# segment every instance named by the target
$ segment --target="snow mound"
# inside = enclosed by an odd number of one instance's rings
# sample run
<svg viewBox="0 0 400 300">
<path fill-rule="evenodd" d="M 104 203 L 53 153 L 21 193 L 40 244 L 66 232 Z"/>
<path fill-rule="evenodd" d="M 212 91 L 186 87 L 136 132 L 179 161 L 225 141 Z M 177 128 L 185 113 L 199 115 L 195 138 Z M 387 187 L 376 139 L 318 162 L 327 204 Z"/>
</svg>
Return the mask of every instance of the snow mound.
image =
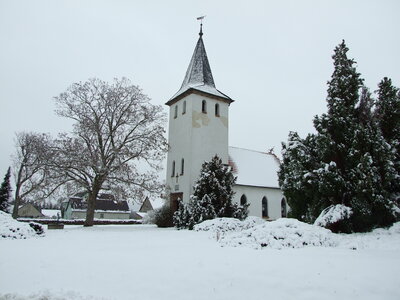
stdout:
<svg viewBox="0 0 400 300">
<path fill-rule="evenodd" d="M 268 222 L 258 225 L 252 228 L 222 236 L 219 242 L 223 246 L 231 246 L 235 247 L 242 246 L 258 249 L 265 248 L 279 249 L 288 248 L 300 248 L 308 246 L 318 246 L 331 247 L 337 245 L 337 237 L 329 230 L 316 226 L 307 224 L 294 219 L 289 219 L 283 218 L 276 221 Z"/>
<path fill-rule="evenodd" d="M 323 210 L 317 219 L 315 220 L 314 225 L 325 227 L 328 225 L 333 224 L 337 222 L 342 220 L 347 219 L 352 215 L 352 209 L 349 207 L 339 204 L 335 205 L 332 205 Z"/>
<path fill-rule="evenodd" d="M 398 223 L 394 223 L 388 230 L 388 233 L 391 234 L 400 234 L 400 222 L 396 222 Z"/>
<path fill-rule="evenodd" d="M 102 298 L 89 296 L 83 296 L 78 293 L 70 291 L 66 292 L 55 292 L 44 290 L 39 292 L 28 295 L 21 295 L 16 293 L 0 294 L 0 299 L 3 300 L 59 300 L 106 300 L 106 298 Z"/>
<path fill-rule="evenodd" d="M 398 222 L 393 224 L 390 228 L 379 228 L 367 233 L 360 233 L 346 234 L 340 235 L 340 242 L 339 247 L 349 248 L 354 250 L 363 249 L 375 249 L 396 250 L 400 250 L 400 222 Z"/>
<path fill-rule="evenodd" d="M 257 225 L 265 223 L 263 219 L 256 217 L 248 217 L 243 221 L 233 218 L 218 218 L 210 220 L 207 220 L 201 223 L 194 226 L 194 231 L 208 231 L 214 233 L 226 233 L 236 231 L 240 231 L 248 229 L 253 227 Z"/>
<path fill-rule="evenodd" d="M 0 211 L 0 238 L 11 239 L 24 239 L 32 237 L 37 237 L 38 233 L 32 228 L 32 226 L 27 223 L 17 221 L 12 218 L 10 214 Z M 41 229 L 43 235 L 43 228 L 38 224 L 32 223 L 39 230 Z"/>
</svg>

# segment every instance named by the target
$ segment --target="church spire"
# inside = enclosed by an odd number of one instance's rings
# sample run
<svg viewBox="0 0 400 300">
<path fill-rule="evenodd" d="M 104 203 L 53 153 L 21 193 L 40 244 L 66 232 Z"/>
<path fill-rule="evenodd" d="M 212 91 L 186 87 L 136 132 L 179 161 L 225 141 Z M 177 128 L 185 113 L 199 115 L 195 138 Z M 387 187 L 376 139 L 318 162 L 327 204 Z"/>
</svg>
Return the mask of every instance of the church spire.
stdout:
<svg viewBox="0 0 400 300">
<path fill-rule="evenodd" d="M 189 65 L 184 79 L 181 88 L 187 86 L 191 86 L 191 87 L 195 86 L 200 85 L 210 86 L 215 88 L 215 85 L 207 55 L 204 45 L 202 37 L 203 34 L 201 25 L 199 36 L 199 38 Z"/>
<path fill-rule="evenodd" d="M 171 106 L 175 99 L 179 98 L 186 94 L 190 92 L 200 92 L 210 94 L 215 97 L 222 98 L 226 101 L 230 102 L 234 101 L 230 97 L 217 90 L 214 81 L 210 66 L 204 44 L 202 37 L 203 36 L 202 23 L 201 21 L 200 28 L 199 37 L 190 62 L 180 89 L 166 104 Z M 201 20 L 205 17 L 199 17 L 198 20 Z"/>
</svg>

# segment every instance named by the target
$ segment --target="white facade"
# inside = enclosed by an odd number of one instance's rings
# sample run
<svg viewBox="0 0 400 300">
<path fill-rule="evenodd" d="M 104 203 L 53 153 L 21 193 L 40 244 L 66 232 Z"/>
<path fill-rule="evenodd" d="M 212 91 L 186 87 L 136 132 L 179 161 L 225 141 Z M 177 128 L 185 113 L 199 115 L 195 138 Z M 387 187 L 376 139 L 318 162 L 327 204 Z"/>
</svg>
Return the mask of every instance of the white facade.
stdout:
<svg viewBox="0 0 400 300">
<path fill-rule="evenodd" d="M 113 219 L 117 220 L 124 219 L 129 219 L 130 213 L 130 211 L 123 212 L 119 211 L 95 211 L 94 218 L 97 219 Z M 86 210 L 73 209 L 70 207 L 65 211 L 65 215 L 64 218 L 67 219 L 86 219 L 86 214 L 87 214 Z"/>
<path fill-rule="evenodd" d="M 277 157 L 270 153 L 266 153 L 252 150 L 233 147 L 229 147 L 229 152 L 230 164 L 237 179 L 234 188 L 235 194 L 234 201 L 240 204 L 244 201 L 249 204 L 249 215 L 260 217 L 270 220 L 274 220 L 286 215 L 287 209 L 287 204 L 279 187 L 277 174 L 280 162 Z"/>
<path fill-rule="evenodd" d="M 241 203 L 240 199 L 244 196 L 246 197 L 246 201 L 250 204 L 249 209 L 249 215 L 254 216 L 261 217 L 270 220 L 274 220 L 282 217 L 282 201 L 285 201 L 283 197 L 282 192 L 279 188 L 271 188 L 239 185 L 235 185 L 233 189 L 235 192 L 234 201 L 240 204 Z M 265 202 L 267 209 L 263 208 Z M 284 202 L 284 206 L 285 212 L 286 202 Z M 287 214 L 283 213 L 283 217 Z"/>
<path fill-rule="evenodd" d="M 230 164 L 237 179 L 234 189 L 236 193 L 234 199 L 239 204 L 244 198 L 249 205 L 249 215 L 261 217 L 273 220 L 286 215 L 286 204 L 278 184 L 277 171 L 279 167 L 279 160 L 272 154 L 237 148 L 229 146 L 228 140 L 229 132 L 229 108 L 233 100 L 223 93 L 216 89 L 202 39 L 202 30 L 180 90 L 166 103 L 169 107 L 169 147 L 167 163 L 166 183 L 172 209 L 176 209 L 177 198 L 188 202 L 193 191 L 194 184 L 198 179 L 203 162 L 211 160 L 213 156 L 218 155 L 222 160 L 224 164 Z"/>
<path fill-rule="evenodd" d="M 169 125 L 169 149 L 167 163 L 167 179 L 166 181 L 171 193 L 183 193 L 183 200 L 187 202 L 191 193 L 193 192 L 193 184 L 198 178 L 202 164 L 206 161 L 210 161 L 213 156 L 218 155 L 226 165 L 228 162 L 228 114 L 229 104 L 206 96 L 193 93 L 181 99 L 170 106 Z M 215 114 L 216 106 L 219 106 L 219 114 Z M 206 103 L 206 112 L 202 111 L 204 107 L 204 103 Z M 187 107 L 184 112 L 184 105 Z"/>
</svg>

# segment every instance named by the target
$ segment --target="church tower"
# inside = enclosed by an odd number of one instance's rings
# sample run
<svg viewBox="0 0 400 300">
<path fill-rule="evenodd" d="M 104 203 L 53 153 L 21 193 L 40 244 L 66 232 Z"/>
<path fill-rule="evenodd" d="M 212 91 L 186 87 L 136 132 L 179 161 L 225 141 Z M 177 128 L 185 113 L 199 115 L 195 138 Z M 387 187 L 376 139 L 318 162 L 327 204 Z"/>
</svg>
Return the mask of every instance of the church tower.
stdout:
<svg viewBox="0 0 400 300">
<path fill-rule="evenodd" d="M 187 203 L 193 191 L 194 182 L 198 180 L 202 164 L 206 161 L 210 161 L 217 154 L 222 160 L 224 164 L 228 164 L 228 131 L 229 107 L 233 100 L 229 97 L 216 89 L 203 41 L 202 23 L 201 23 L 199 38 L 181 87 L 177 93 L 165 104 L 169 106 L 169 147 L 167 161 L 167 170 L 166 183 L 171 202 L 171 206 L 174 211 L 177 206 L 177 199 L 181 199 Z"/>
</svg>

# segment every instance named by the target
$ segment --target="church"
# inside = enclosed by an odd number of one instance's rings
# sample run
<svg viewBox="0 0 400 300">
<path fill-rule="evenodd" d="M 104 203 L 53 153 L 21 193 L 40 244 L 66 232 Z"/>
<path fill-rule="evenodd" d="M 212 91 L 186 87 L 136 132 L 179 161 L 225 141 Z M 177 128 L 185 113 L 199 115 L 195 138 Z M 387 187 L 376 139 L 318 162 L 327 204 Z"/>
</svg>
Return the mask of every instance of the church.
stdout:
<svg viewBox="0 0 400 300">
<path fill-rule="evenodd" d="M 274 220 L 281 217 L 286 217 L 287 211 L 287 204 L 279 187 L 277 172 L 279 168 L 279 159 L 273 154 L 228 146 L 229 110 L 234 100 L 217 89 L 212 75 L 203 40 L 202 24 L 201 23 L 199 38 L 182 84 L 178 92 L 165 103 L 169 106 L 169 128 L 166 184 L 172 209 L 176 210 L 178 198 L 188 202 L 193 191 L 193 187 L 199 176 L 202 165 L 205 161 L 209 161 L 217 154 L 222 160 L 224 164 L 230 165 L 234 174 L 237 178 L 234 188 L 235 194 L 234 201 L 241 204 L 249 203 L 249 216 L 255 216 L 270 220 Z"/>
</svg>

